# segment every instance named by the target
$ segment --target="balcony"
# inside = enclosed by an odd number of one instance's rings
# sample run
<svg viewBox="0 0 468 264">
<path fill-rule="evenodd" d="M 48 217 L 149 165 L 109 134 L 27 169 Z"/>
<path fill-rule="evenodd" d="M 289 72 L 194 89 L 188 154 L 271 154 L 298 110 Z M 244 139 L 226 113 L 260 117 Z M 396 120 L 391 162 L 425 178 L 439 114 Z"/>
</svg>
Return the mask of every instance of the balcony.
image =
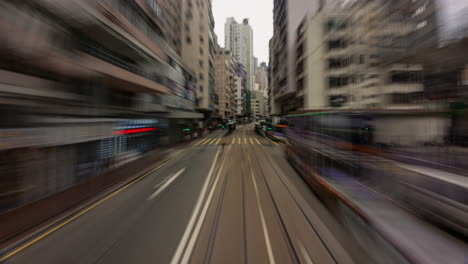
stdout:
<svg viewBox="0 0 468 264">
<path fill-rule="evenodd" d="M 148 72 L 136 65 L 128 62 L 107 51 L 88 43 L 82 42 L 78 49 L 84 53 L 77 58 L 77 63 L 86 68 L 114 78 L 114 79 L 122 81 L 121 83 L 117 82 L 115 83 L 125 89 L 135 90 L 142 90 L 148 92 L 166 93 L 167 94 L 171 93 L 169 88 L 167 86 L 167 77 Z"/>
</svg>

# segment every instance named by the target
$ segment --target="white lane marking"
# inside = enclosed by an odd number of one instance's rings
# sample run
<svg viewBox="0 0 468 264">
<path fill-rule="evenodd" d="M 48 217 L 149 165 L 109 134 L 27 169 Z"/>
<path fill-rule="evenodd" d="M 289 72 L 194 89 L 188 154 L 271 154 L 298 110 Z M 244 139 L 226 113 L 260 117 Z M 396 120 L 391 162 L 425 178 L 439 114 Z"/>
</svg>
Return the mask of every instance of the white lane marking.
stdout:
<svg viewBox="0 0 468 264">
<path fill-rule="evenodd" d="M 241 144 L 241 140 L 242 139 L 238 138 L 238 144 Z"/>
<path fill-rule="evenodd" d="M 175 174 L 168 177 L 167 180 L 163 180 L 164 184 L 159 184 L 155 186 L 156 188 L 159 187 L 153 194 L 149 196 L 146 200 L 151 200 L 153 199 L 166 189 L 169 185 L 185 171 L 185 168 L 184 168 L 180 170 Z"/>
<path fill-rule="evenodd" d="M 252 140 L 253 139 L 249 137 L 250 143 L 253 145 L 254 144 Z"/>
<path fill-rule="evenodd" d="M 260 146 L 260 142 L 255 138 L 254 138 L 258 145 L 259 144 Z"/>
<path fill-rule="evenodd" d="M 299 248 L 305 260 L 305 263 L 309 264 L 313 264 L 314 263 L 310 257 L 307 251 L 304 247 L 301 241 L 299 239 L 298 244 Z"/>
<path fill-rule="evenodd" d="M 256 182 L 252 168 L 250 168 L 251 172 L 251 175 L 253 180 L 255 192 L 256 193 L 257 203 L 259 210 L 264 237 L 266 245 L 270 264 L 275 264 L 275 262 L 271 246 L 271 244 L 268 231 L 266 224 L 265 218 L 263 212 L 260 201 L 259 194 Z"/>
<path fill-rule="evenodd" d="M 211 180 L 214 168 L 220 152 L 221 148 L 219 148 L 216 154 L 209 172 L 201 191 L 199 196 L 195 207 L 193 211 L 187 226 L 171 261 L 171 264 L 175 264 L 178 263 L 187 244 L 189 237 L 194 225 L 199 212 L 208 187 L 208 184 Z"/>
<path fill-rule="evenodd" d="M 245 137 L 244 140 L 244 144 L 247 144 L 247 141 Z"/>
<path fill-rule="evenodd" d="M 189 261 L 199 235 L 202 225 L 205 220 L 208 209 L 210 205 L 217 185 L 220 178 L 221 173 L 224 167 L 226 157 L 225 157 L 222 162 L 219 170 L 216 176 L 216 177 L 209 194 L 207 198 L 203 209 L 201 213 L 196 226 L 193 232 L 190 240 L 188 244 L 183 257 L 180 263 L 183 264 L 187 264 Z"/>
</svg>

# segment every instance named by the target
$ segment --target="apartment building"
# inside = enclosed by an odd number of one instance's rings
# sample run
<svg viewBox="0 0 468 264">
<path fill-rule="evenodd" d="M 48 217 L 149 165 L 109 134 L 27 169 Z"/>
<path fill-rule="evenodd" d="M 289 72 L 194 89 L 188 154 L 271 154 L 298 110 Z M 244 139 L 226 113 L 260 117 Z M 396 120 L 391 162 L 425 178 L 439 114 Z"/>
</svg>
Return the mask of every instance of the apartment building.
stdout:
<svg viewBox="0 0 468 264">
<path fill-rule="evenodd" d="M 1 183 L 2 191 L 16 193 L 4 201 L 5 209 L 12 205 L 16 206 L 33 201 L 60 191 L 125 163 L 161 146 L 182 141 L 188 136 L 182 129 L 191 128 L 204 116 L 195 112 L 195 89 L 194 74 L 165 40 L 167 30 L 162 22 L 163 18 L 154 1 L 130 1 L 118 0 L 96 1 L 53 1 L 40 0 L 32 2 L 26 1 L 12 1 L 0 3 L 0 35 L 2 68 L 0 72 L 1 109 L 3 116 L 0 127 L 9 131 L 8 144 L 2 144 L 0 148 L 2 162 L 23 170 L 10 175 L 4 171 L 4 178 L 10 180 Z"/>
<path fill-rule="evenodd" d="M 255 118 L 261 118 L 267 116 L 266 109 L 266 99 L 263 92 L 258 90 L 252 92 L 251 105 L 252 112 L 252 116 Z"/>
<path fill-rule="evenodd" d="M 246 74 L 244 65 L 240 63 L 236 63 L 235 68 L 235 83 L 236 105 L 236 116 L 241 117 L 246 116 L 247 114 L 247 102 L 248 104 L 247 97 L 246 75 Z"/>
<path fill-rule="evenodd" d="M 387 20 L 382 23 L 388 10 L 380 1 L 369 1 L 367 2 L 357 2 L 352 5 L 341 8 L 323 8 L 317 15 L 310 17 L 305 17 L 297 30 L 296 59 L 297 63 L 295 73 L 297 92 L 296 100 L 303 100 L 303 107 L 298 109 L 315 109 L 338 108 L 353 109 L 376 108 L 391 108 L 408 109 L 421 108 L 421 102 L 424 88 L 422 72 L 423 68 L 421 64 L 410 64 L 386 63 L 382 56 L 386 50 L 382 45 L 384 38 L 390 36 L 394 38 L 406 35 L 411 31 L 411 25 L 394 22 Z"/>
<path fill-rule="evenodd" d="M 466 54 L 468 50 L 466 43 L 468 35 L 468 5 L 467 1 L 447 0 L 421 0 L 409 1 L 399 0 L 395 2 L 400 8 L 393 7 L 392 16 L 400 20 L 412 22 L 412 29 L 408 34 L 389 43 L 391 47 L 383 55 L 388 63 L 392 63 L 396 61 L 409 64 L 417 63 L 423 65 L 424 83 L 424 95 L 427 107 L 436 108 L 448 108 L 447 103 L 467 98 L 463 88 L 459 83 L 459 76 L 468 62 L 465 56 L 459 54 Z"/>
<path fill-rule="evenodd" d="M 218 105 L 214 82 L 214 54 L 217 43 L 216 37 L 214 33 L 214 20 L 212 12 L 211 0 L 187 0 L 182 2 L 182 12 L 181 12 L 183 24 L 181 32 L 181 56 L 184 62 L 195 74 L 195 78 L 197 82 L 196 93 L 197 110 L 205 114 L 205 119 L 215 118 L 218 113 Z"/>
<path fill-rule="evenodd" d="M 262 62 L 258 68 L 257 67 L 255 78 L 255 82 L 259 84 L 259 90 L 264 91 L 266 91 L 268 86 L 268 67 L 267 67 L 265 62 Z"/>
<path fill-rule="evenodd" d="M 296 31 L 304 16 L 308 15 L 313 16 L 320 8 L 324 1 L 296 0 L 275 0 L 273 12 L 274 28 L 271 46 L 272 55 L 270 59 L 271 89 L 271 112 L 275 115 L 284 114 L 301 107 L 295 100 L 296 82 L 294 73 L 296 64 Z"/>
<path fill-rule="evenodd" d="M 229 50 L 222 48 L 216 51 L 215 58 L 215 91 L 218 96 L 219 100 L 219 111 L 221 119 L 232 119 L 237 112 L 236 91 L 236 82 L 235 78 L 236 74 L 235 63 L 234 59 Z"/>
<path fill-rule="evenodd" d="M 273 64 L 272 60 L 273 58 L 273 51 L 274 53 L 273 46 L 273 40 L 274 39 L 270 38 L 269 43 L 269 57 L 268 66 L 269 72 L 267 76 L 268 78 L 268 86 L 267 90 L 268 98 L 267 96 L 268 102 L 267 101 L 268 108 L 268 112 L 266 112 L 270 115 L 274 115 L 272 107 L 273 102 L 273 89 L 272 84 L 273 86 L 273 80 L 272 82 L 273 75 L 270 71 L 271 68 Z"/>
<path fill-rule="evenodd" d="M 244 80 L 241 76 L 235 75 L 234 77 L 235 85 L 235 89 L 236 109 L 235 114 L 237 117 L 241 117 L 245 115 L 246 113 L 246 105 L 245 107 L 246 99 L 246 95 L 245 84 Z"/>
<path fill-rule="evenodd" d="M 254 83 L 255 69 L 255 63 L 253 53 L 253 31 L 251 27 L 247 18 L 243 19 L 242 23 L 239 23 L 232 17 L 227 18 L 225 25 L 225 48 L 231 51 L 236 62 L 242 63 L 245 67 L 246 71 L 247 85 L 247 90 L 253 90 Z"/>
</svg>

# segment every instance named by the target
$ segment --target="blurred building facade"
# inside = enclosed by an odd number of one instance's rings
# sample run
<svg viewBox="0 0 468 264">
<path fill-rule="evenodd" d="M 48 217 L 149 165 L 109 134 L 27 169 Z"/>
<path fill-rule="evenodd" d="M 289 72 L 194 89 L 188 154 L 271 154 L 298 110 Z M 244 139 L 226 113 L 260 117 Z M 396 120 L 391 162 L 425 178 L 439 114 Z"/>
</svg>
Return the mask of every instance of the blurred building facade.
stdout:
<svg viewBox="0 0 468 264">
<path fill-rule="evenodd" d="M 33 201 L 62 190 L 105 171 L 119 166 L 150 151 L 169 144 L 176 143 L 191 137 L 186 131 L 194 131 L 204 116 L 195 111 L 196 74 L 186 65 L 178 54 L 177 37 L 170 35 L 176 24 L 169 23 L 167 10 L 162 5 L 170 2 L 109 0 L 105 1 L 67 1 L 1 2 L 1 62 L 0 76 L 2 119 L 1 125 L 3 134 L 1 148 L 3 181 L 0 193 L 8 193 L 7 197 L 1 197 L 2 209 Z"/>
<path fill-rule="evenodd" d="M 316 13 L 320 6 L 322 1 L 298 0 L 294 1 L 288 0 L 275 0 L 273 11 L 273 34 L 271 46 L 272 54 L 270 59 L 271 81 L 271 114 L 276 115 L 283 114 L 288 112 L 292 109 L 297 108 L 300 103 L 295 97 L 296 83 L 296 79 L 294 74 L 296 62 L 296 31 L 304 16 L 308 14 L 312 15 Z"/>
<path fill-rule="evenodd" d="M 411 24 L 385 20 L 389 11 L 384 4 L 379 1 L 358 2 L 350 6 L 338 7 L 334 6 L 323 8 L 314 16 L 306 18 L 298 28 L 296 78 L 298 100 L 303 100 L 303 106 L 296 109 L 308 110 L 315 109 L 338 108 L 367 109 L 372 108 L 420 108 L 423 90 L 422 65 L 418 64 L 398 63 L 389 63 L 381 59 L 387 48 L 382 45 L 386 38 L 397 38 L 407 35 L 411 28 Z"/>
<path fill-rule="evenodd" d="M 185 64 L 194 71 L 197 82 L 196 94 L 197 110 L 205 114 L 205 119 L 217 118 L 218 112 L 218 99 L 215 92 L 214 77 L 214 55 L 217 43 L 217 39 L 214 33 L 214 20 L 212 12 L 211 0 L 203 0 L 201 1 L 182 1 L 182 8 L 181 13 L 183 24 L 183 28 L 181 31 L 181 56 Z"/>
<path fill-rule="evenodd" d="M 242 117 L 247 116 L 247 97 L 246 74 L 245 67 L 243 64 L 239 63 L 236 62 L 235 67 L 235 90 L 236 98 L 236 114 L 238 117 Z"/>
<path fill-rule="evenodd" d="M 265 62 L 264 63 L 263 61 L 257 69 L 255 77 L 255 81 L 259 84 L 259 89 L 260 91 L 264 91 L 267 89 L 268 85 L 268 79 L 267 77 L 268 69 Z"/>
<path fill-rule="evenodd" d="M 215 54 L 215 90 L 218 96 L 219 100 L 219 109 L 220 115 L 222 119 L 232 119 L 235 115 L 237 111 L 236 92 L 236 82 L 235 78 L 236 74 L 235 63 L 234 59 L 229 50 L 223 48 L 219 48 Z"/>
<path fill-rule="evenodd" d="M 310 2 L 297 11 L 297 1 L 293 4 L 286 1 L 275 1 L 275 30 L 270 46 L 270 101 L 272 114 L 284 114 L 299 110 L 325 109 L 332 108 L 339 109 L 382 108 L 417 109 L 422 108 L 424 90 L 423 63 L 406 61 L 388 60 L 389 54 L 394 55 L 417 41 L 424 41 L 424 48 L 433 45 L 437 35 L 434 10 L 433 2 L 409 1 L 380 1 L 319 1 L 315 4 Z M 295 9 L 297 16 L 289 19 L 282 19 L 282 12 L 292 13 Z M 297 26 L 292 30 L 286 31 L 292 23 Z M 302 20 L 296 18 L 302 13 Z M 287 64 L 279 63 L 288 60 Z M 414 16 L 415 12 L 422 16 Z M 290 48 L 284 48 L 288 43 Z"/>
<path fill-rule="evenodd" d="M 247 88 L 249 90 L 253 90 L 255 75 L 254 71 L 255 63 L 253 53 L 253 31 L 251 27 L 247 18 L 243 19 L 242 23 L 239 23 L 232 17 L 227 18 L 225 25 L 225 48 L 231 51 L 236 61 L 237 62 L 242 63 L 245 67 L 246 72 Z"/>
</svg>

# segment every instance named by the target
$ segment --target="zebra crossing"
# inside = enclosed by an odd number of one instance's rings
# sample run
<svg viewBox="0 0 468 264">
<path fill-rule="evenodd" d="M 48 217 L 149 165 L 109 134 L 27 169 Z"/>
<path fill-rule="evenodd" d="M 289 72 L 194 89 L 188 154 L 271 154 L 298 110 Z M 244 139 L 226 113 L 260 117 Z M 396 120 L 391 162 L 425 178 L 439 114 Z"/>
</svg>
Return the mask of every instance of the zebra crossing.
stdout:
<svg viewBox="0 0 468 264">
<path fill-rule="evenodd" d="M 191 145 L 193 146 L 214 145 L 218 145 L 223 144 L 228 145 L 226 144 L 249 145 L 262 145 L 260 141 L 257 138 L 253 137 L 235 137 L 229 138 L 215 137 L 213 138 L 208 138 L 202 139 Z"/>
</svg>

